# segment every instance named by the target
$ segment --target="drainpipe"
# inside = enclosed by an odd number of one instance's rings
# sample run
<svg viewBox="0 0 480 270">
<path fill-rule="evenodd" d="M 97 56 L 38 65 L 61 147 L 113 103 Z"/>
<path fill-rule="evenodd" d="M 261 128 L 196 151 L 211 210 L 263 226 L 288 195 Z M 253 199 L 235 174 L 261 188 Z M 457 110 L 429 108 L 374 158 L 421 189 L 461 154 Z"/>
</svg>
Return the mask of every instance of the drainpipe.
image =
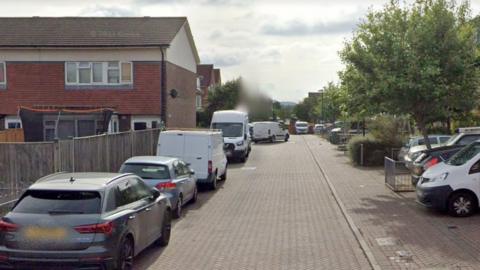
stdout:
<svg viewBox="0 0 480 270">
<path fill-rule="evenodd" d="M 166 74 L 166 70 L 165 51 L 163 50 L 167 47 L 160 47 L 161 55 L 161 75 L 160 73 L 161 79 L 161 111 L 160 116 L 164 126 L 165 128 L 167 125 L 167 95 Z"/>
</svg>

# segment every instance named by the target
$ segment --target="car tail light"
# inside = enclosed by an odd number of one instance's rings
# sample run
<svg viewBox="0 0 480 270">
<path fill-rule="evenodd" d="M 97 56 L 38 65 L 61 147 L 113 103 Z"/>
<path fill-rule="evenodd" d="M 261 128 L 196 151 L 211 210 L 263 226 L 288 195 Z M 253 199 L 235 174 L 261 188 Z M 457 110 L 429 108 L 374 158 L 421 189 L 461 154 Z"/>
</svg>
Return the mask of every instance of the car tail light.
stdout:
<svg viewBox="0 0 480 270">
<path fill-rule="evenodd" d="M 113 221 L 103 223 L 99 224 L 84 225 L 75 227 L 76 231 L 82 234 L 95 233 L 100 233 L 104 234 L 109 235 L 113 232 Z"/>
<path fill-rule="evenodd" d="M 208 173 L 211 174 L 213 170 L 213 165 L 211 160 L 209 160 L 208 163 Z"/>
<path fill-rule="evenodd" d="M 164 183 L 160 183 L 155 186 L 158 190 L 171 189 L 175 189 L 176 187 L 176 183 L 170 182 L 162 182 Z"/>
<path fill-rule="evenodd" d="M 427 169 L 434 166 L 439 163 L 439 159 L 435 157 L 436 158 L 433 158 L 429 161 L 426 163 L 425 168 L 426 169 Z"/>
<path fill-rule="evenodd" d="M 4 254 L 0 254 L 0 262 L 7 262 L 9 258 L 8 255 Z"/>
<path fill-rule="evenodd" d="M 4 220 L 0 220 L 0 232 L 12 232 L 16 231 L 19 227 L 17 224 L 11 223 Z"/>
</svg>

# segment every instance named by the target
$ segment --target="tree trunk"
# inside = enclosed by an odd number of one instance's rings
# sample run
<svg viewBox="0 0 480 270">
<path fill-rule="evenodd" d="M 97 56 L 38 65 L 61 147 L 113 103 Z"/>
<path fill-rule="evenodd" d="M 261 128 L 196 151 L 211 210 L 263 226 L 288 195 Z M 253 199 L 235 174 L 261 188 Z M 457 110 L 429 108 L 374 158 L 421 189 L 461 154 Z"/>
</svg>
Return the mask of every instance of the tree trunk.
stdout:
<svg viewBox="0 0 480 270">
<path fill-rule="evenodd" d="M 427 149 L 432 149 L 428 136 L 428 134 L 425 123 L 422 122 L 424 121 L 418 121 L 418 127 L 420 130 L 424 138 Z"/>
</svg>

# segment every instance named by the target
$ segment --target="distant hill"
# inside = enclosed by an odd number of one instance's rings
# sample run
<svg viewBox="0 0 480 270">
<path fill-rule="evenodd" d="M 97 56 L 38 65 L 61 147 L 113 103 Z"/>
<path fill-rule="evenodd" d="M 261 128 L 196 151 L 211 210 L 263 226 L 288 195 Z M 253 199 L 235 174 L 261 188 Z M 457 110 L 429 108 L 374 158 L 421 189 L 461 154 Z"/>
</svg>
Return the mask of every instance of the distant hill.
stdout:
<svg viewBox="0 0 480 270">
<path fill-rule="evenodd" d="M 293 106 L 298 105 L 294 102 L 286 101 L 282 101 L 278 102 L 280 103 L 282 107 L 295 107 Z"/>
</svg>

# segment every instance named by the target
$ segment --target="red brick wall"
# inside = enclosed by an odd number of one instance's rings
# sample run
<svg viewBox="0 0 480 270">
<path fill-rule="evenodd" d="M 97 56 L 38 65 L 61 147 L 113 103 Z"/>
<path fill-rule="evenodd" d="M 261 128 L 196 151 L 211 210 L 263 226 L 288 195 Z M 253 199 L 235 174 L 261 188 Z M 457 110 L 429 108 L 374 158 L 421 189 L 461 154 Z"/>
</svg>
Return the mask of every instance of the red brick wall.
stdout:
<svg viewBox="0 0 480 270">
<path fill-rule="evenodd" d="M 167 62 L 167 94 L 168 92 L 167 109 L 168 113 L 167 126 L 169 127 L 196 128 L 196 80 L 197 74 Z M 178 95 L 175 99 L 170 96 L 170 90 L 175 88 L 178 92 Z"/>
<path fill-rule="evenodd" d="M 0 114 L 13 115 L 17 113 L 17 107 L 20 105 L 25 106 L 44 105 L 91 106 L 114 107 L 119 114 L 141 114 L 143 115 L 160 114 L 160 64 L 157 62 L 134 62 L 134 80 L 133 89 L 98 89 L 78 90 L 66 89 L 64 82 L 64 62 L 31 63 L 15 62 L 11 62 L 7 64 L 7 90 L 0 89 Z"/>
</svg>

